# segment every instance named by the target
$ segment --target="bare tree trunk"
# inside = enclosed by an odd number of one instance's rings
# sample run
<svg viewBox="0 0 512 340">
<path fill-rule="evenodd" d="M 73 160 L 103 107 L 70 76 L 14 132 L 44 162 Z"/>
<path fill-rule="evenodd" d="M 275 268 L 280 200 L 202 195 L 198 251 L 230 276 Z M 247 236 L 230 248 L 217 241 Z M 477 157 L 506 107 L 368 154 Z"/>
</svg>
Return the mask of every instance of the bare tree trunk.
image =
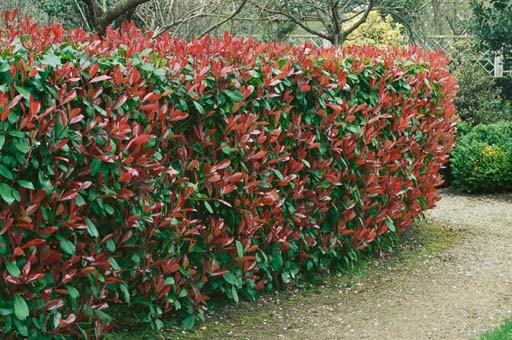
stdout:
<svg viewBox="0 0 512 340">
<path fill-rule="evenodd" d="M 95 30 L 101 35 L 104 35 L 107 27 L 117 19 L 130 14 L 131 13 L 133 14 L 137 6 L 144 3 L 151 1 L 152 0 L 121 0 L 114 5 L 109 8 L 103 6 L 99 6 L 94 0 L 83 0 L 87 6 L 89 17 L 90 17 Z"/>
</svg>

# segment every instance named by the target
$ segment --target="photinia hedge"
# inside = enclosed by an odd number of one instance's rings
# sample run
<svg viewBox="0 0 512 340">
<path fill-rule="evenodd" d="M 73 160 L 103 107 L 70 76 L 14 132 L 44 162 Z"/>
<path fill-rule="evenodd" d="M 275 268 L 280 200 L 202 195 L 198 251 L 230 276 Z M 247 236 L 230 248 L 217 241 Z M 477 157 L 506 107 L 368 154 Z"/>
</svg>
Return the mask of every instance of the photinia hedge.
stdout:
<svg viewBox="0 0 512 340">
<path fill-rule="evenodd" d="M 173 314 L 182 319 L 184 327 L 193 327 L 195 318 L 203 318 L 208 298 L 220 294 L 235 301 L 292 281 L 302 272 L 317 272 L 348 265 L 363 251 L 377 247 L 408 227 L 415 216 L 434 205 L 439 196 L 434 187 L 442 183 L 439 172 L 454 144 L 454 100 L 456 85 L 446 66 L 447 59 L 440 53 L 413 48 L 409 50 L 352 47 L 345 49 L 320 49 L 307 45 L 298 47 L 233 38 L 226 34 L 223 39 L 211 37 L 185 42 L 165 35 L 154 40 L 131 25 L 108 31 L 103 39 L 78 30 L 66 32 L 58 25 L 39 27 L 6 11 L 0 38 L 0 326 L 5 338 L 99 337 L 117 324 L 141 322 L 160 328 L 163 314 Z"/>
</svg>

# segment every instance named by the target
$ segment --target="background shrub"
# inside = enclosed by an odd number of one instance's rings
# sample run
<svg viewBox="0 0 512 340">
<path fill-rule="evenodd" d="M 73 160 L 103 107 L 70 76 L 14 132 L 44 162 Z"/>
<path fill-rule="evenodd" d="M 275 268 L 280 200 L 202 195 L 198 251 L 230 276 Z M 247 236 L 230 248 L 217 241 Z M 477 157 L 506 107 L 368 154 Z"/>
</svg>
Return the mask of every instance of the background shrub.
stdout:
<svg viewBox="0 0 512 340">
<path fill-rule="evenodd" d="M 476 192 L 478 191 L 489 192 L 508 190 L 512 188 L 512 123 L 507 123 L 503 122 L 494 124 L 480 125 L 472 129 L 470 132 L 458 139 L 456 147 L 451 156 L 453 183 L 455 187 L 468 192 Z"/>
<path fill-rule="evenodd" d="M 512 120 L 512 109 L 509 102 L 503 99 L 501 95 L 501 87 L 492 76 L 488 74 L 484 67 L 479 65 L 477 61 L 481 58 L 480 53 L 475 50 L 471 41 L 467 40 L 463 40 L 454 44 L 452 53 L 453 57 L 451 64 L 453 71 L 453 75 L 456 77 L 459 88 L 455 102 L 458 114 L 462 121 L 468 122 L 473 126 L 480 124 L 486 124 Z"/>
<path fill-rule="evenodd" d="M 203 318 L 208 298 L 219 293 L 235 301 L 294 280 L 301 271 L 318 272 L 348 265 L 363 252 L 381 246 L 440 198 L 434 187 L 442 183 L 439 173 L 455 140 L 454 80 L 449 74 L 444 55 L 422 51 L 352 47 L 344 50 L 286 46 L 225 37 L 186 42 L 165 35 L 153 41 L 130 24 L 119 31 L 109 30 L 103 40 L 80 31 L 64 32 L 60 26 L 38 27 L 27 20 L 16 21 L 6 15 L 6 28 L 0 32 L 0 314 L 4 337 L 84 337 L 105 332 L 115 326 L 110 312 L 112 305 L 124 304 L 123 315 L 113 320 L 162 326 L 161 315 L 172 313 L 182 318 L 184 327 L 192 327 L 196 318 Z"/>
</svg>

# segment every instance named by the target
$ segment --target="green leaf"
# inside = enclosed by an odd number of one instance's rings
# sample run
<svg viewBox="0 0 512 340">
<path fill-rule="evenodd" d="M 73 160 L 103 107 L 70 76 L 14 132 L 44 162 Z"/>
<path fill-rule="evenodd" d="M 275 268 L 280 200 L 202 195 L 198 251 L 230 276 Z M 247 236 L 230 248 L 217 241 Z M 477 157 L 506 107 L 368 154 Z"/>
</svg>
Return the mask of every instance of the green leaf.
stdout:
<svg viewBox="0 0 512 340">
<path fill-rule="evenodd" d="M 183 320 L 181 324 L 182 328 L 187 329 L 191 329 L 194 327 L 195 323 L 195 316 L 192 314 L 191 314 Z"/>
<path fill-rule="evenodd" d="M 128 303 L 130 303 L 130 294 L 128 290 L 127 285 L 123 283 L 123 284 L 120 285 L 120 289 L 123 294 L 125 302 Z"/>
<path fill-rule="evenodd" d="M 198 112 L 202 115 L 204 115 L 206 112 L 204 108 L 199 102 L 193 101 L 193 104 Z"/>
<path fill-rule="evenodd" d="M 237 284 L 237 280 L 236 276 L 233 273 L 229 272 L 225 274 L 224 273 L 223 277 L 225 281 L 232 285 L 236 285 Z"/>
<path fill-rule="evenodd" d="M 306 160 L 305 159 L 301 159 L 301 161 L 307 168 L 311 168 L 311 164 Z"/>
<path fill-rule="evenodd" d="M 31 35 L 29 34 L 25 34 L 21 36 L 20 35 L 20 40 L 21 42 L 30 41 L 31 39 Z"/>
<path fill-rule="evenodd" d="M 204 201 L 204 204 L 207 210 L 210 214 L 213 214 L 214 213 L 213 209 L 209 203 L 208 201 Z"/>
<path fill-rule="evenodd" d="M 1 183 L 0 186 L 0 197 L 9 205 L 13 203 L 15 199 L 14 194 L 13 196 L 12 188 L 8 185 L 5 183 Z"/>
<path fill-rule="evenodd" d="M 223 147 L 222 146 L 222 150 L 221 148 L 222 152 L 223 152 L 227 155 L 229 155 L 227 156 L 231 155 L 231 147 L 227 145 Z"/>
<path fill-rule="evenodd" d="M 154 50 L 150 48 L 146 48 L 137 54 L 139 55 L 137 56 L 141 56 L 140 57 L 149 55 L 149 54 Z"/>
<path fill-rule="evenodd" d="M 0 316 L 5 316 L 12 315 L 14 312 L 13 308 L 11 306 L 7 306 L 4 304 L 0 304 Z"/>
<path fill-rule="evenodd" d="M 244 250 L 243 246 L 240 241 L 236 240 L 235 243 L 237 251 L 237 253 L 238 257 L 242 258 L 244 254 Z"/>
<path fill-rule="evenodd" d="M 273 268 L 273 269 L 277 271 L 281 269 L 283 265 L 283 260 L 282 256 L 280 252 L 276 252 L 272 254 L 271 259 L 271 264 Z"/>
<path fill-rule="evenodd" d="M 16 262 L 13 261 L 11 262 L 6 263 L 6 266 L 7 270 L 13 277 L 18 278 L 22 275 L 21 274 L 20 270 L 17 265 Z"/>
<path fill-rule="evenodd" d="M 2 73 L 10 71 L 10 64 L 7 62 L 4 63 L 2 60 L 2 63 L 0 65 L 0 73 Z M 6 92 L 8 91 L 4 91 L 2 92 Z"/>
<path fill-rule="evenodd" d="M 116 248 L 115 244 L 113 240 L 108 240 L 106 243 L 106 245 L 107 249 L 113 253 L 115 252 Z"/>
<path fill-rule="evenodd" d="M 30 145 L 27 139 L 25 138 L 21 139 L 17 139 L 14 143 L 15 147 L 21 152 L 25 154 L 29 152 L 30 148 Z"/>
<path fill-rule="evenodd" d="M 105 212 L 109 215 L 113 215 L 114 213 L 115 212 L 113 207 L 107 204 L 104 204 L 104 208 Z"/>
<path fill-rule="evenodd" d="M 77 195 L 75 201 L 76 205 L 79 207 L 80 207 L 86 204 L 86 201 L 84 199 L 82 195 L 78 194 Z"/>
<path fill-rule="evenodd" d="M 16 318 L 23 321 L 24 320 L 29 316 L 29 309 L 27 304 L 25 300 L 20 295 L 16 294 L 15 296 L 14 294 L 14 311 Z"/>
<path fill-rule="evenodd" d="M 25 180 L 18 180 L 17 183 L 21 186 L 27 189 L 34 190 L 35 190 L 33 183 L 29 181 Z"/>
<path fill-rule="evenodd" d="M 29 90 L 28 90 L 24 88 L 19 86 L 15 86 L 16 90 L 26 99 L 29 100 L 30 94 Z"/>
<path fill-rule="evenodd" d="M 4 135 L 0 135 L 0 149 L 2 149 L 2 148 L 5 143 L 5 137 Z"/>
<path fill-rule="evenodd" d="M 10 136 L 18 138 L 25 138 L 26 136 L 25 132 L 17 130 L 11 130 L 13 131 L 9 131 L 7 134 Z"/>
<path fill-rule="evenodd" d="M 290 283 L 291 281 L 291 277 L 289 272 L 283 272 L 281 275 L 282 279 L 284 283 Z"/>
<path fill-rule="evenodd" d="M 99 233 L 96 227 L 92 221 L 88 218 L 86 218 L 85 220 L 85 224 L 86 222 L 88 232 L 91 237 L 98 237 L 99 235 Z"/>
<path fill-rule="evenodd" d="M 4 334 L 5 334 L 9 333 L 12 328 L 12 322 L 13 318 L 9 316 L 9 317 L 4 318 L 5 322 L 4 329 Z"/>
<path fill-rule="evenodd" d="M 0 175 L 6 178 L 11 180 L 14 179 L 14 176 L 12 172 L 7 168 L 3 165 L 0 164 Z"/>
<path fill-rule="evenodd" d="M 236 303 L 239 303 L 239 298 L 236 286 L 233 285 L 231 288 L 231 293 L 232 291 L 233 298 Z"/>
<path fill-rule="evenodd" d="M 387 218 L 385 222 L 391 232 L 396 232 L 396 228 L 393 221 L 390 217 L 387 217 Z"/>
<path fill-rule="evenodd" d="M 76 250 L 75 246 L 72 242 L 61 237 L 59 237 L 60 245 L 61 247 L 64 251 L 65 252 L 70 255 L 74 255 L 76 254 Z"/>
<path fill-rule="evenodd" d="M 272 170 L 275 174 L 280 180 L 284 180 L 284 177 L 281 172 L 277 169 L 272 169 Z"/>
<path fill-rule="evenodd" d="M 47 65 L 53 67 L 60 65 L 61 65 L 61 59 L 60 57 L 53 54 L 48 54 L 43 57 L 42 63 Z"/>
<path fill-rule="evenodd" d="M 72 286 L 68 285 L 65 286 L 65 287 L 69 294 L 69 295 L 72 299 L 76 299 L 78 298 L 80 294 L 78 290 Z"/>
<path fill-rule="evenodd" d="M 361 127 L 358 125 L 350 125 L 352 126 L 348 126 L 347 129 L 351 132 L 359 136 L 361 135 Z"/>
<path fill-rule="evenodd" d="M 14 318 L 13 321 L 14 325 L 15 325 L 17 330 L 22 337 L 28 337 L 28 328 L 25 322 L 22 322 L 16 318 Z"/>
<path fill-rule="evenodd" d="M 236 102 L 238 102 L 244 99 L 244 96 L 239 92 L 237 91 L 227 90 L 222 91 L 233 101 Z"/>
</svg>

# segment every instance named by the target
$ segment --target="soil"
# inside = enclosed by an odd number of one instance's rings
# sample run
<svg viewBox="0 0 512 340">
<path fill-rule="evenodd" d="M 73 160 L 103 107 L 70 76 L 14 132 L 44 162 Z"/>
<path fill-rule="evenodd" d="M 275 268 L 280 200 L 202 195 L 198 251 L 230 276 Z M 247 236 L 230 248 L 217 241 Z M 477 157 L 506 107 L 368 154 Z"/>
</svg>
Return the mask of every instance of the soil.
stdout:
<svg viewBox="0 0 512 340">
<path fill-rule="evenodd" d="M 467 196 L 444 190 L 438 206 L 426 214 L 427 223 L 423 223 L 420 227 L 424 236 L 415 242 L 424 244 L 419 249 L 397 259 L 371 261 L 367 267 L 355 271 L 356 275 L 347 282 L 342 279 L 337 283 L 327 282 L 325 286 L 294 293 L 278 293 L 233 308 L 229 308 L 193 334 L 171 332 L 168 338 L 199 339 L 240 339 L 263 340 L 273 339 L 322 340 L 346 339 L 405 340 L 440 339 L 444 340 L 473 339 L 485 331 L 494 328 L 512 315 L 512 195 L 486 196 Z"/>
</svg>

